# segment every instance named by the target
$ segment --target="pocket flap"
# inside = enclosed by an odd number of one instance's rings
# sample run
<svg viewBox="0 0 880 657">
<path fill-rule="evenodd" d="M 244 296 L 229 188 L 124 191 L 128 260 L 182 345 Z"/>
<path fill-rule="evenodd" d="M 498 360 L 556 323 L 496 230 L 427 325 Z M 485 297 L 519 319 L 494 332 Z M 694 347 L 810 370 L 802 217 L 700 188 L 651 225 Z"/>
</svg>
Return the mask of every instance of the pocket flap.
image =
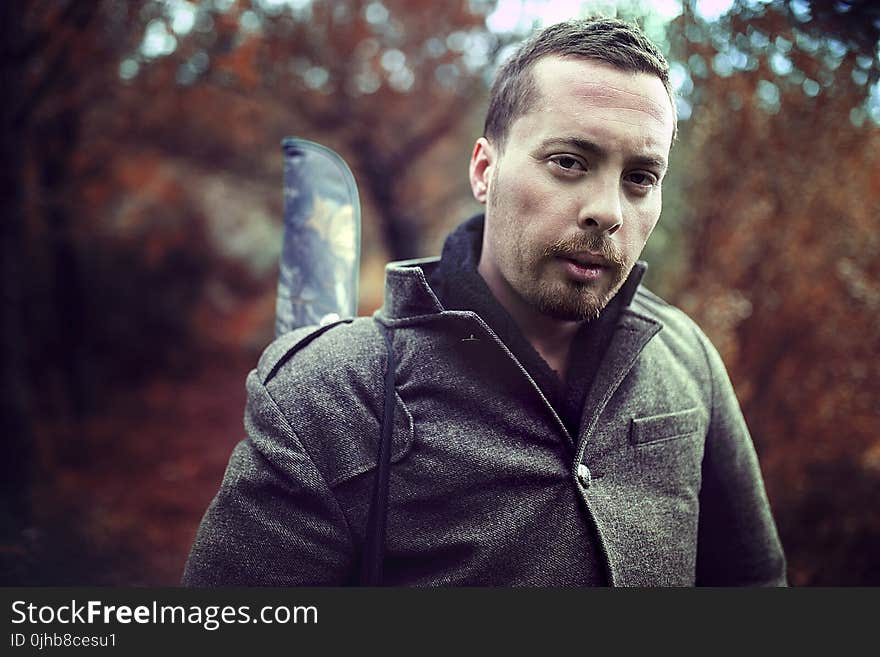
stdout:
<svg viewBox="0 0 880 657">
<path fill-rule="evenodd" d="M 658 442 L 686 436 L 698 432 L 701 427 L 701 410 L 698 406 L 687 410 L 640 418 L 632 418 L 630 428 L 630 441 L 634 444 L 642 444 Z"/>
<path fill-rule="evenodd" d="M 392 441 L 391 463 L 395 463 L 403 459 L 411 449 L 414 432 L 414 424 L 412 416 L 399 394 L 395 391 L 395 405 Z M 371 443 L 367 450 L 352 459 L 342 471 L 338 472 L 328 484 L 331 488 L 356 476 L 376 470 L 378 463 L 378 448 L 381 437 L 381 423 L 376 429 L 375 436 L 371 436 Z"/>
</svg>

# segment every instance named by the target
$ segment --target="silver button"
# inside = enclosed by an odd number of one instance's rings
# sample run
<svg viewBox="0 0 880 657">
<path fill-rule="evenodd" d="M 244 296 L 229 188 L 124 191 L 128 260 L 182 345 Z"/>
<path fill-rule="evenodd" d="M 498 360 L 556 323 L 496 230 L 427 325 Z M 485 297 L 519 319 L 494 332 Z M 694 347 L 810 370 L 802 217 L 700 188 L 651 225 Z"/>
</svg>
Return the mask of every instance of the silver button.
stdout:
<svg viewBox="0 0 880 657">
<path fill-rule="evenodd" d="M 584 464 L 580 464 L 578 467 L 577 476 L 579 481 L 584 488 L 589 488 L 591 483 L 592 479 L 591 473 L 588 467 Z"/>
</svg>

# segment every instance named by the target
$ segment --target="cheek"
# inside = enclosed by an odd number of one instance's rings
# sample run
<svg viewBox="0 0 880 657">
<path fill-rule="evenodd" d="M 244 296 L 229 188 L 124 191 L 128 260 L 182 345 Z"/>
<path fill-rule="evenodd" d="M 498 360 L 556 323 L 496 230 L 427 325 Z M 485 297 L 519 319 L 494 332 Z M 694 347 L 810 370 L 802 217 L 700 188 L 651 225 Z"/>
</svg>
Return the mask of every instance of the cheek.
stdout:
<svg viewBox="0 0 880 657">
<path fill-rule="evenodd" d="M 549 210 L 561 211 L 569 196 L 556 180 L 549 176 L 544 164 L 534 162 L 527 158 L 518 158 L 509 165 L 498 171 L 496 190 L 508 208 L 518 215 L 522 216 L 545 215 Z"/>
<path fill-rule="evenodd" d="M 626 238 L 627 245 L 633 249 L 641 250 L 650 236 L 659 218 L 660 210 L 660 203 L 659 198 L 656 202 L 652 202 L 649 208 L 643 208 L 633 209 L 632 216 Z"/>
<path fill-rule="evenodd" d="M 530 224 L 530 218 L 539 213 L 545 196 L 540 186 L 526 176 L 516 180 L 508 181 L 509 184 L 505 185 L 502 193 L 507 211 L 510 217 L 526 227 Z"/>
<path fill-rule="evenodd" d="M 643 247 L 651 235 L 656 224 L 657 220 L 652 217 L 647 220 L 642 224 L 640 225 L 639 244 L 642 248 Z"/>
<path fill-rule="evenodd" d="M 498 176 L 493 187 L 493 195 L 497 202 L 496 214 L 500 215 L 494 224 L 503 228 L 498 237 L 506 241 L 508 249 L 520 254 L 531 253 L 538 247 L 541 251 L 548 245 L 571 233 L 576 227 L 576 219 L 579 213 L 579 196 L 571 189 L 547 179 L 541 170 L 530 170 L 515 176 L 506 175 L 511 169 L 507 169 Z M 633 209 L 634 216 L 644 214 Z"/>
</svg>

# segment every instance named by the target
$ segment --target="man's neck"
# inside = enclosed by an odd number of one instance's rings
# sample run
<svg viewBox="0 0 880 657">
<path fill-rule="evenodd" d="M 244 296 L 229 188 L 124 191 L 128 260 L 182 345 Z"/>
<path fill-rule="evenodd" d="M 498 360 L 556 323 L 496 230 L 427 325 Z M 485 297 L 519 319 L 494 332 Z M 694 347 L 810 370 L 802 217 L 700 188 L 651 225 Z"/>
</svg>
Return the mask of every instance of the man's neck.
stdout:
<svg viewBox="0 0 880 657">
<path fill-rule="evenodd" d="M 562 381 L 566 381 L 569 354 L 573 340 L 582 322 L 556 320 L 543 315 L 539 317 L 520 318 L 516 313 L 510 313 L 526 338 L 540 355 L 557 374 Z"/>
<path fill-rule="evenodd" d="M 538 353 L 557 374 L 561 380 L 565 381 L 569 353 L 574 337 L 583 322 L 557 319 L 538 312 L 519 295 L 495 272 L 490 270 L 481 263 L 477 268 L 498 302 L 505 308 L 524 336 Z"/>
</svg>

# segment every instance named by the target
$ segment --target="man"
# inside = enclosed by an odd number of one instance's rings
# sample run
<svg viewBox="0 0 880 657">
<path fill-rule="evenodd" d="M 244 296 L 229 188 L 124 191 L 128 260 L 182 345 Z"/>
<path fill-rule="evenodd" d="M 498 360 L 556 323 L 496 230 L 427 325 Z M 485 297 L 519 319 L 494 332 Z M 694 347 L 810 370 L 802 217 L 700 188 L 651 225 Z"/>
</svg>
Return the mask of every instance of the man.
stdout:
<svg viewBox="0 0 880 657">
<path fill-rule="evenodd" d="M 484 136 L 477 140 L 470 163 L 471 189 L 487 211 L 454 230 L 438 259 L 388 265 L 385 304 L 375 317 L 294 331 L 271 344 L 248 379 L 247 438 L 235 449 L 221 489 L 203 520 L 183 578 L 187 584 L 343 585 L 357 582 L 377 464 L 388 349 L 393 357 L 393 418 L 382 582 L 391 585 L 526 585 L 530 586 L 785 585 L 785 564 L 751 441 L 721 359 L 701 331 L 682 313 L 638 285 L 645 266 L 636 261 L 661 212 L 661 186 L 677 124 L 665 59 L 637 28 L 615 20 L 595 19 L 552 26 L 531 39 L 501 70 L 492 91 Z"/>
</svg>

